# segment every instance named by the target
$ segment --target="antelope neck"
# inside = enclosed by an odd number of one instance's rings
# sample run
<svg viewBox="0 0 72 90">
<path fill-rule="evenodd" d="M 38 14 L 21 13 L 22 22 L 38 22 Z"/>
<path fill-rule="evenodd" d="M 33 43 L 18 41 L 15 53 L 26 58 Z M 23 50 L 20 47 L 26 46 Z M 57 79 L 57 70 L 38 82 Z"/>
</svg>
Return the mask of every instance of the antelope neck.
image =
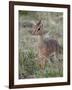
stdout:
<svg viewBox="0 0 72 90">
<path fill-rule="evenodd" d="M 38 35 L 38 44 L 41 45 L 44 43 L 43 40 L 43 35 Z"/>
</svg>

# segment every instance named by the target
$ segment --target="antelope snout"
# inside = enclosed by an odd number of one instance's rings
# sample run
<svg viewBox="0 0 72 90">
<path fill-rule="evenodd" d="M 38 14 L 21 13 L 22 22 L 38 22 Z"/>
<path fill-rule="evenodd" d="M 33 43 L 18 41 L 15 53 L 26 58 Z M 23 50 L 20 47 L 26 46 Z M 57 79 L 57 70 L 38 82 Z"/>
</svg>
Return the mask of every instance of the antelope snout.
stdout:
<svg viewBox="0 0 72 90">
<path fill-rule="evenodd" d="M 32 35 L 34 35 L 34 31 L 32 31 Z"/>
</svg>

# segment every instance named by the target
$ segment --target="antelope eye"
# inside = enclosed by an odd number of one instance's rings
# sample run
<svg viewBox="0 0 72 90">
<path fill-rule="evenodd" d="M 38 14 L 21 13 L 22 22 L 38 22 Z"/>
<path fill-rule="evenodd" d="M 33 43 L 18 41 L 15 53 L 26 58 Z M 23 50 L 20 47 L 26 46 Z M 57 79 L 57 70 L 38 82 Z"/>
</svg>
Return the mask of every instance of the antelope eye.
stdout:
<svg viewBox="0 0 72 90">
<path fill-rule="evenodd" d="M 38 28 L 38 32 L 40 29 L 41 28 Z"/>
</svg>

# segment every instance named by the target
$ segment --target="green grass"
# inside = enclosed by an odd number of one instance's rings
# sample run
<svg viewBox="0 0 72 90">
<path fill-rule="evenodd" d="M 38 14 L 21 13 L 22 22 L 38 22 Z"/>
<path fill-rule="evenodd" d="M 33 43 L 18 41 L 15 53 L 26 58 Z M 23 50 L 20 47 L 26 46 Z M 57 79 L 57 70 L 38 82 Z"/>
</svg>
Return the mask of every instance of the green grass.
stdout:
<svg viewBox="0 0 72 90">
<path fill-rule="evenodd" d="M 23 53 L 25 52 L 20 51 L 19 54 L 19 75 L 22 76 L 22 73 L 24 75 L 23 78 L 26 78 L 30 75 L 34 75 L 34 73 L 37 69 L 37 64 L 36 64 L 34 52 L 33 53 L 32 49 L 30 49 L 29 52 Z M 20 78 L 21 78 L 21 77 L 20 76 Z"/>
<path fill-rule="evenodd" d="M 39 78 L 44 77 L 42 78 L 49 77 L 62 77 L 63 76 L 63 72 L 56 71 L 53 66 L 54 62 L 51 66 L 48 64 L 45 66 L 45 70 L 42 71 L 38 64 L 38 61 L 34 58 L 38 56 L 37 55 L 36 56 L 33 50 L 34 49 L 31 49 L 27 52 L 22 52 L 20 49 L 19 56 L 19 77 L 20 79 L 25 78 L 29 78 L 30 76 L 34 76 L 34 78 Z"/>
</svg>

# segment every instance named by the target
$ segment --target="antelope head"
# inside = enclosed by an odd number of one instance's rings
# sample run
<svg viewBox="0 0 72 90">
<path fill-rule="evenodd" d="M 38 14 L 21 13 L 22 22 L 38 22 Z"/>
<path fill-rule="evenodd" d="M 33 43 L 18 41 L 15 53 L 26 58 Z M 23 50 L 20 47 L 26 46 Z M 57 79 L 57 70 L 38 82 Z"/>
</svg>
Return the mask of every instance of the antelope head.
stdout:
<svg viewBox="0 0 72 90">
<path fill-rule="evenodd" d="M 33 26 L 32 34 L 35 35 L 42 35 L 43 25 L 41 21 L 42 20 L 39 21 L 34 25 Z"/>
</svg>

